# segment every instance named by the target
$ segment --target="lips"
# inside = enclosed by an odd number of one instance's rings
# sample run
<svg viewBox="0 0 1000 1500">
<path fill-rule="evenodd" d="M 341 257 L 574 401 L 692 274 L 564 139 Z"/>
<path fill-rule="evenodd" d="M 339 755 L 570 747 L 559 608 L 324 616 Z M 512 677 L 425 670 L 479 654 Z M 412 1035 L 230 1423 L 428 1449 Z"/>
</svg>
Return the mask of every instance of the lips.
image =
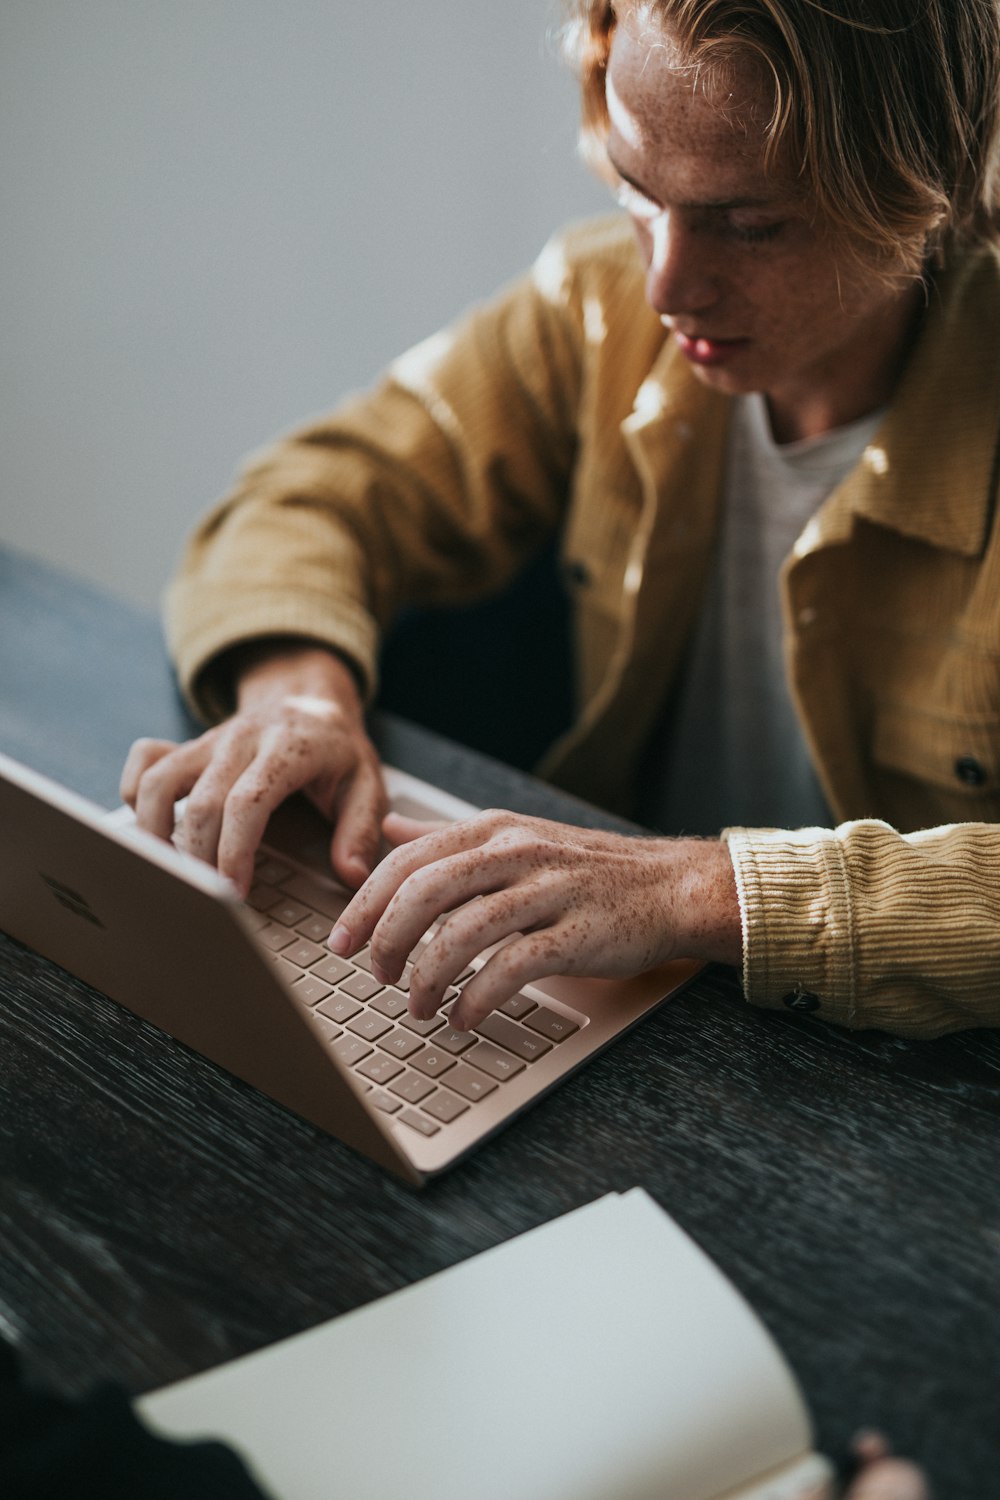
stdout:
<svg viewBox="0 0 1000 1500">
<path fill-rule="evenodd" d="M 745 338 L 725 339 L 683 333 L 674 328 L 674 336 L 683 354 L 694 363 L 705 366 L 722 364 L 733 358 L 748 346 L 750 340 Z"/>
</svg>

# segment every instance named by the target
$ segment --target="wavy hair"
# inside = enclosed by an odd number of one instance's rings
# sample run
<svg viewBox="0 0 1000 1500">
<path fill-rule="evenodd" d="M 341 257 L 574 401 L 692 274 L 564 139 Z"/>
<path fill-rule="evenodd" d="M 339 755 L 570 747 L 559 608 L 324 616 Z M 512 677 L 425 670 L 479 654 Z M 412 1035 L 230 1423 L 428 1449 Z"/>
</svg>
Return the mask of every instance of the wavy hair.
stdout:
<svg viewBox="0 0 1000 1500">
<path fill-rule="evenodd" d="M 619 17 L 636 16 L 667 28 L 683 59 L 701 73 L 721 72 L 749 54 L 771 82 L 771 111 L 765 129 L 767 155 L 791 164 L 819 217 L 875 267 L 916 271 L 930 259 L 938 262 L 959 242 L 1000 237 L 1000 0 L 698 0 L 564 0 L 566 20 L 560 34 L 561 48 L 581 84 L 581 150 L 602 176 L 610 171 L 603 148 L 609 131 L 605 84 L 612 37 Z"/>
</svg>

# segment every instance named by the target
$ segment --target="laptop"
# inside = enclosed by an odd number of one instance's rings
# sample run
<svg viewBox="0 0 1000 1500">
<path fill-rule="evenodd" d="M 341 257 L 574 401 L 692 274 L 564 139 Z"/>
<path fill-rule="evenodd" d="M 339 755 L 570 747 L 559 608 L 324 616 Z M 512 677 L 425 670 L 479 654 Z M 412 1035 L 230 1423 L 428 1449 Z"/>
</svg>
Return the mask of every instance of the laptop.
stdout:
<svg viewBox="0 0 1000 1500">
<path fill-rule="evenodd" d="M 553 978 L 528 986 L 469 1034 L 448 1025 L 447 1006 L 430 1022 L 416 1021 L 407 1010 L 408 967 L 397 986 L 381 986 L 369 970 L 366 950 L 351 962 L 331 955 L 324 942 L 348 896 L 329 874 L 327 826 L 302 798 L 291 799 L 271 820 L 246 903 L 215 869 L 138 828 L 125 808 L 112 814 L 0 753 L 0 819 L 4 849 L 0 880 L 0 928 L 171 1036 L 416 1186 L 455 1164 L 692 979 L 700 964 L 676 960 L 629 980 Z M 475 813 L 473 806 L 398 769 L 386 768 L 389 797 L 397 811 L 428 820 L 456 820 Z M 459 982 L 486 959 L 483 954 Z"/>
</svg>

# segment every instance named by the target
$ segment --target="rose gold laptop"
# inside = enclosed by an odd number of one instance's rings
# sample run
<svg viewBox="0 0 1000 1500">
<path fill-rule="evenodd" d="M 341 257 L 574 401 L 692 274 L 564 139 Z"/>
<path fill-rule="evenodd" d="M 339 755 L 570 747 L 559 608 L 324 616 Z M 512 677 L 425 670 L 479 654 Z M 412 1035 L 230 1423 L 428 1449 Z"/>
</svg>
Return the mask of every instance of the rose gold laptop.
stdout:
<svg viewBox="0 0 1000 1500">
<path fill-rule="evenodd" d="M 215 870 L 0 754 L 0 819 L 4 855 L 0 872 L 0 928 L 180 1041 L 415 1185 L 451 1166 L 688 982 L 700 966 L 678 961 L 628 981 L 550 979 L 527 988 L 470 1034 L 451 1029 L 445 1011 L 429 1023 L 413 1020 L 407 1009 L 408 970 L 397 986 L 381 986 L 367 968 L 365 952 L 349 963 L 329 953 L 324 942 L 346 896 L 325 872 L 328 838 L 311 809 L 293 800 L 273 818 L 246 904 Z M 386 774 L 394 807 L 415 817 L 453 820 L 475 812 L 467 803 L 392 768 Z"/>
</svg>

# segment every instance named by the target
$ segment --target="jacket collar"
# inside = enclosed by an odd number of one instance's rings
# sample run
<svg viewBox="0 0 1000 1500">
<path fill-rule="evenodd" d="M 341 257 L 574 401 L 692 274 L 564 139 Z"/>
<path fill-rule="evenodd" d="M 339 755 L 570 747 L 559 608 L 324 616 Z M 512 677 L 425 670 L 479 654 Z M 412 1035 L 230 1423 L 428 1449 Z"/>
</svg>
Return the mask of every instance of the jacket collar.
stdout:
<svg viewBox="0 0 1000 1500">
<path fill-rule="evenodd" d="M 972 557 L 982 553 L 992 519 L 997 479 L 997 433 L 1000 428 L 1000 363 L 996 343 L 1000 324 L 1000 252 L 982 246 L 963 257 L 933 283 L 923 328 L 880 428 L 857 465 L 822 508 L 798 547 L 799 552 L 845 537 L 858 516 L 935 547 Z"/>
</svg>

